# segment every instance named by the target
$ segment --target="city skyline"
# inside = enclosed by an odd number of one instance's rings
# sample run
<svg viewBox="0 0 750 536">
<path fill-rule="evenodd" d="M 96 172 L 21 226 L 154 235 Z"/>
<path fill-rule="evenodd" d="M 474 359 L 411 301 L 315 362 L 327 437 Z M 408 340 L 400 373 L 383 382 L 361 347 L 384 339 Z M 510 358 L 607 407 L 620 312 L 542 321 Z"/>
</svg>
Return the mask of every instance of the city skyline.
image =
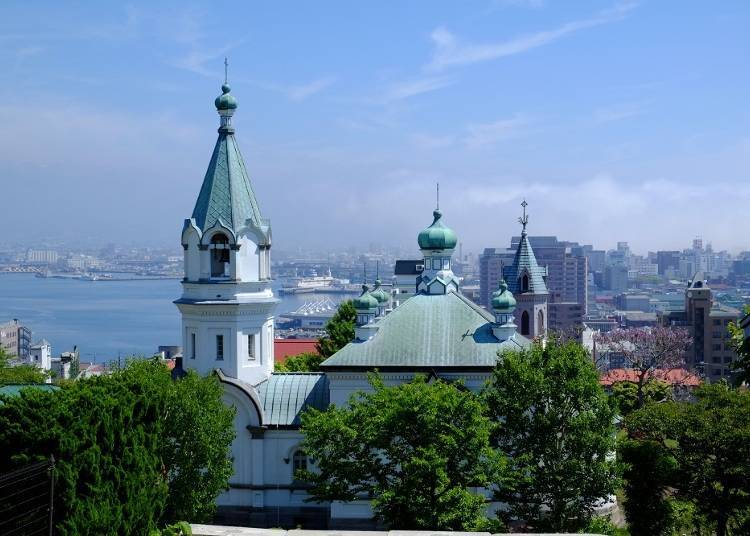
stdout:
<svg viewBox="0 0 750 536">
<path fill-rule="evenodd" d="M 28 240 L 72 240 L 88 236 L 115 243 L 153 239 L 159 246 L 175 242 L 177 222 L 190 215 L 218 124 L 212 106 L 223 77 L 223 58 L 229 55 L 232 91 L 240 102 L 235 121 L 237 136 L 265 216 L 272 218 L 276 248 L 339 248 L 373 242 L 408 248 L 434 208 L 434 183 L 442 183 L 441 207 L 467 252 L 506 245 L 518 231 L 519 202 L 530 201 L 530 235 L 553 235 L 610 250 L 618 240 L 628 240 L 633 250 L 684 249 L 696 235 L 734 253 L 749 247 L 735 230 L 750 197 L 746 174 L 750 145 L 745 97 L 750 79 L 743 66 L 749 47 L 744 32 L 750 8 L 739 2 L 707 7 L 678 4 L 581 2 L 565 7 L 550 2 L 494 1 L 458 6 L 447 4 L 298 6 L 270 4 L 234 7 L 235 16 L 227 18 L 223 10 L 178 5 L 157 8 L 137 3 L 124 8 L 45 5 L 32 30 L 27 26 L 31 8 L 21 4 L 6 6 L 0 33 L 4 105 L 0 106 L 0 172 L 8 199 L 25 200 L 5 206 L 5 231 Z"/>
</svg>

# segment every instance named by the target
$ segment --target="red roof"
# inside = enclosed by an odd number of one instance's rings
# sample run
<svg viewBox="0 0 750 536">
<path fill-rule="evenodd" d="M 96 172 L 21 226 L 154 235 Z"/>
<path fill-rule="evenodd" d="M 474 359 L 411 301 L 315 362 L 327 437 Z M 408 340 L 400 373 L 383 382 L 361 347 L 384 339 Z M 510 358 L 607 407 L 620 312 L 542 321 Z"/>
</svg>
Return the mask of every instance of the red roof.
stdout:
<svg viewBox="0 0 750 536">
<path fill-rule="evenodd" d="M 280 363 L 285 361 L 288 357 L 307 352 L 317 352 L 316 346 L 318 341 L 317 339 L 274 339 L 274 360 Z"/>
<path fill-rule="evenodd" d="M 658 369 L 650 373 L 650 377 L 662 381 L 666 382 L 674 386 L 698 387 L 701 383 L 700 378 L 695 374 L 690 372 L 683 368 L 675 368 L 673 369 Z M 635 369 L 612 369 L 601 376 L 599 381 L 601 385 L 609 387 L 615 383 L 624 381 L 637 383 L 638 379 L 638 371 Z"/>
</svg>

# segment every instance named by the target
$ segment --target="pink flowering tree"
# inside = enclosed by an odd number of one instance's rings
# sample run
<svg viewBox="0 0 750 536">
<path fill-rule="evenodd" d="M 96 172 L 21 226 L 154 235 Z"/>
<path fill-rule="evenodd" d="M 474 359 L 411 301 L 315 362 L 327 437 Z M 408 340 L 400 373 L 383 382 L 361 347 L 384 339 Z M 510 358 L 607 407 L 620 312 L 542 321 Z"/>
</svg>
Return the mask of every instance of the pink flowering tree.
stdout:
<svg viewBox="0 0 750 536">
<path fill-rule="evenodd" d="M 685 354 L 692 344 L 692 339 L 687 330 L 683 328 L 665 327 L 651 327 L 619 329 L 598 335 L 595 340 L 599 351 L 603 354 L 618 355 L 622 357 L 626 367 L 636 371 L 637 379 L 637 409 L 644 405 L 644 387 L 649 380 L 658 378 L 657 371 L 677 368 L 685 366 Z"/>
</svg>

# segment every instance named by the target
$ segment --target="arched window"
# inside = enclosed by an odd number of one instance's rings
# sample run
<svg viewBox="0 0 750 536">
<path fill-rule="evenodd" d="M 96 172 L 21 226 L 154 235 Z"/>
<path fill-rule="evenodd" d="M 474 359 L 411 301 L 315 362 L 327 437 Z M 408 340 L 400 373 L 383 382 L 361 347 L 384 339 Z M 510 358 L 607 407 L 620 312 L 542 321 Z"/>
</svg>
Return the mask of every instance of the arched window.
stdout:
<svg viewBox="0 0 750 536">
<path fill-rule="evenodd" d="M 227 275 L 226 268 L 230 261 L 229 239 L 222 233 L 216 233 L 211 239 L 210 250 L 211 248 L 211 277 L 223 277 Z"/>
<path fill-rule="evenodd" d="M 545 334 L 544 333 L 544 315 L 541 309 L 538 312 L 538 333 L 541 335 Z"/>
<path fill-rule="evenodd" d="M 521 287 L 522 292 L 528 292 L 529 290 L 529 281 L 528 274 L 524 274 L 522 278 Z"/>
<path fill-rule="evenodd" d="M 529 315 L 527 311 L 523 311 L 521 318 L 521 334 L 524 335 L 529 335 Z"/>
<path fill-rule="evenodd" d="M 293 455 L 293 460 L 292 458 L 293 466 L 293 475 L 296 475 L 298 471 L 306 471 L 308 467 L 308 458 L 304 451 L 300 450 L 296 450 Z"/>
</svg>

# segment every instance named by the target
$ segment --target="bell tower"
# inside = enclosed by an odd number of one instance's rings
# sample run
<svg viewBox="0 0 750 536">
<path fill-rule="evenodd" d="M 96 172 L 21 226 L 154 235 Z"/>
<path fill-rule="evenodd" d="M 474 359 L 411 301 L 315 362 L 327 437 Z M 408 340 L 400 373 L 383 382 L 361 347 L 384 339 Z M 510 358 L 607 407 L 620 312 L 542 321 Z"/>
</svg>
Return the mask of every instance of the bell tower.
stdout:
<svg viewBox="0 0 750 536">
<path fill-rule="evenodd" d="M 273 313 L 279 300 L 272 293 L 270 262 L 271 234 L 270 222 L 262 217 L 235 135 L 232 119 L 238 104 L 225 80 L 221 95 L 214 100 L 220 119 L 217 140 L 191 217 L 184 222 L 181 240 L 184 251 L 184 272 L 182 296 L 174 302 L 182 315 L 183 366 L 205 374 L 219 368 L 227 376 L 255 385 L 265 380 L 273 370 Z"/>
</svg>

